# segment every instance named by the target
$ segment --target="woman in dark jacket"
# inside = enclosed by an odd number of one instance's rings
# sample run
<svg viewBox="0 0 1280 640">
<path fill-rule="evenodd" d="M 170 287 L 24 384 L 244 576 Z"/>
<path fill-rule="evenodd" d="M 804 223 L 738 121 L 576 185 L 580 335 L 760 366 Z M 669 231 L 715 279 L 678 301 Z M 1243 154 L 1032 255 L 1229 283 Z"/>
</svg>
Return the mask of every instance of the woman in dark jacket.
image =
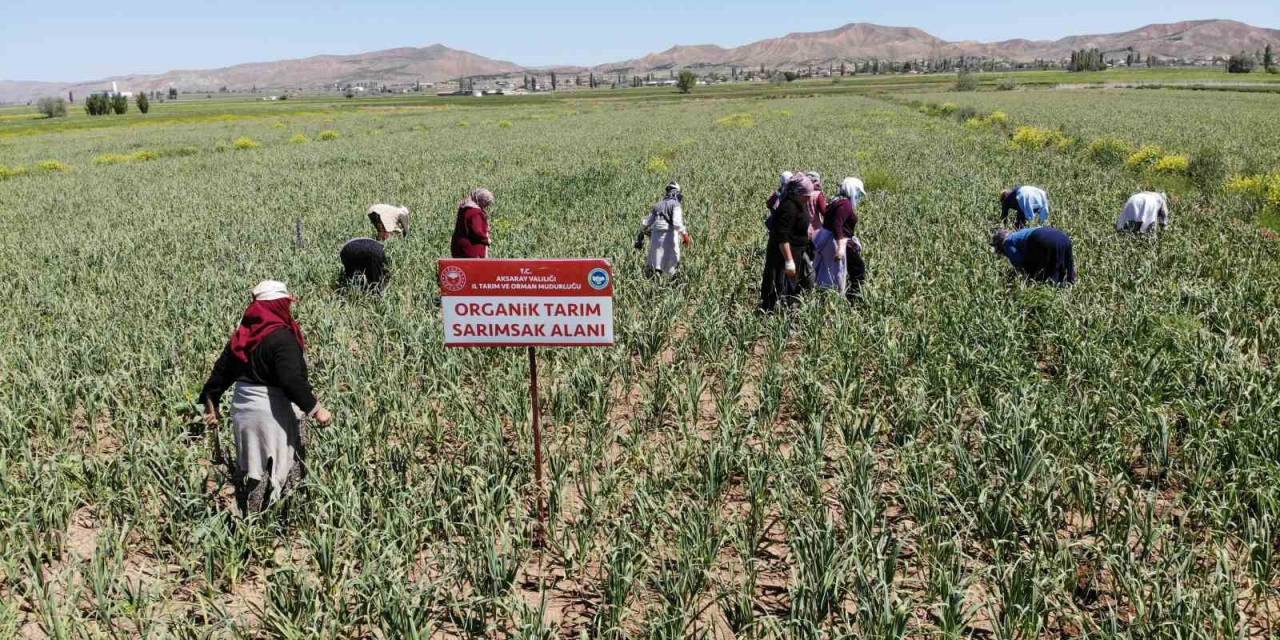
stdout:
<svg viewBox="0 0 1280 640">
<path fill-rule="evenodd" d="M 491 240 L 487 211 L 494 201 L 494 196 L 489 190 L 480 188 L 473 190 L 467 199 L 459 203 L 451 245 L 451 257 L 456 258 L 486 258 Z"/>
<path fill-rule="evenodd" d="M 200 401 L 206 409 L 206 422 L 212 425 L 218 422 L 218 407 L 223 393 L 234 384 L 232 415 L 238 468 L 237 493 L 243 509 L 248 512 L 260 511 L 270 504 L 284 497 L 304 472 L 300 463 L 304 456 L 298 425 L 304 415 L 324 425 L 332 420 L 331 414 L 317 402 L 307 376 L 307 367 L 303 354 L 305 343 L 301 328 L 291 315 L 291 305 L 296 299 L 280 281 L 264 281 L 253 289 L 253 299 L 217 361 L 200 395 Z"/>
<path fill-rule="evenodd" d="M 812 198 L 813 187 L 809 178 L 803 175 L 795 175 L 789 180 L 782 200 L 772 217 L 767 244 L 759 310 L 766 313 L 773 312 L 780 299 L 785 306 L 791 307 L 797 302 L 800 291 L 812 288 L 812 276 L 803 257 L 810 243 L 808 234 L 810 222 L 807 204 Z"/>
</svg>

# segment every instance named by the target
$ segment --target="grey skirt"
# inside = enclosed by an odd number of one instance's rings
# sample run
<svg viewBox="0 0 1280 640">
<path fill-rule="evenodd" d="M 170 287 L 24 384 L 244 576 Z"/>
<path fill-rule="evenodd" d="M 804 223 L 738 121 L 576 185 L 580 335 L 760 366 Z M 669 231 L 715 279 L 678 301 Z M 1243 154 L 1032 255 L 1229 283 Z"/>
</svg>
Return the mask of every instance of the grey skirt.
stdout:
<svg viewBox="0 0 1280 640">
<path fill-rule="evenodd" d="M 232 416 L 238 468 L 241 479 L 254 480 L 269 487 L 269 495 L 262 506 L 280 500 L 296 481 L 302 471 L 303 442 L 300 430 L 303 412 L 284 395 L 283 389 L 242 381 L 237 381 L 232 403 Z M 289 482 L 293 475 L 295 482 Z"/>
</svg>

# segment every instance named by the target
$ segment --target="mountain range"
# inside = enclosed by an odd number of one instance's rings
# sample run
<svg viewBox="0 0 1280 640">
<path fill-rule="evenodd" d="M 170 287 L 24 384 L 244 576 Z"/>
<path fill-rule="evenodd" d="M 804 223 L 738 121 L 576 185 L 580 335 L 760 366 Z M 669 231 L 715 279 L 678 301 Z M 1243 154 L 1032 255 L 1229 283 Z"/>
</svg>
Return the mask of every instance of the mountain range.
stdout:
<svg viewBox="0 0 1280 640">
<path fill-rule="evenodd" d="M 901 60 L 966 56 L 1021 62 L 1067 59 L 1073 50 L 1095 48 L 1108 52 L 1136 51 L 1142 55 L 1188 60 L 1230 55 L 1239 51 L 1255 51 L 1271 43 L 1280 44 L 1280 30 L 1257 27 L 1231 20 L 1200 20 L 1147 26 L 1122 33 L 1072 36 L 1050 41 L 1017 39 L 987 43 L 972 41 L 945 41 L 917 28 L 851 23 L 833 30 L 790 34 L 730 48 L 713 45 L 678 46 L 640 58 L 588 67 L 531 68 L 439 45 L 400 48 L 350 55 L 320 55 L 301 59 L 250 63 L 209 70 L 176 70 L 158 74 L 123 75 L 91 81 L 66 83 L 0 80 L 0 102 L 26 102 L 43 95 L 64 95 L 69 91 L 79 95 L 109 88 L 113 80 L 124 91 L 166 90 L 172 86 L 184 92 L 228 90 L 283 90 L 316 89 L 354 83 L 391 84 L 438 82 L 462 76 L 500 76 L 557 71 L 565 73 L 637 74 L 693 67 L 792 68 L 805 65 L 823 65 L 874 59 Z"/>
</svg>

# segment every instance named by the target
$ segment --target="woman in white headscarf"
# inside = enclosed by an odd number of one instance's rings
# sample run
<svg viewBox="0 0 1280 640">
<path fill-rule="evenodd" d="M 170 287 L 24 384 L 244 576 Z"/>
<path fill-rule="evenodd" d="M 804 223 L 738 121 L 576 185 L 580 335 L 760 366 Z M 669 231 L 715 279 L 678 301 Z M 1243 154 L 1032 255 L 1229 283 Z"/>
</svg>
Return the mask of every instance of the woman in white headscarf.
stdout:
<svg viewBox="0 0 1280 640">
<path fill-rule="evenodd" d="M 651 208 L 650 212 L 643 221 L 641 230 L 635 248 L 641 248 L 646 234 L 650 240 L 646 268 L 647 274 L 652 275 L 659 273 L 672 277 L 676 274 L 681 257 L 681 244 L 688 245 L 692 242 L 684 223 L 682 206 L 683 196 L 680 185 L 673 181 L 666 186 L 663 198 Z"/>
<path fill-rule="evenodd" d="M 865 194 L 862 180 L 850 177 L 841 182 L 837 197 L 829 204 L 821 228 L 814 236 L 815 258 L 815 275 L 817 284 L 820 288 L 837 290 L 853 303 L 865 278 L 865 265 L 862 255 L 862 246 L 855 233 L 858 220 L 857 206 Z"/>
<path fill-rule="evenodd" d="M 1169 210 L 1166 194 L 1154 192 L 1141 192 L 1130 197 L 1116 223 L 1117 231 L 1129 231 L 1135 233 L 1142 234 L 1169 227 Z"/>
<path fill-rule="evenodd" d="M 333 415 L 317 401 L 308 377 L 304 338 L 300 325 L 293 319 L 292 306 L 298 298 L 289 293 L 284 282 L 265 280 L 252 289 L 252 299 L 222 352 L 202 390 L 199 400 L 206 410 L 205 421 L 212 426 L 218 424 L 222 395 L 233 385 L 232 417 L 237 455 L 237 498 L 243 512 L 256 512 L 283 498 L 292 490 L 303 475 L 305 454 L 300 422 L 306 416 L 323 425 L 330 424 Z"/>
</svg>

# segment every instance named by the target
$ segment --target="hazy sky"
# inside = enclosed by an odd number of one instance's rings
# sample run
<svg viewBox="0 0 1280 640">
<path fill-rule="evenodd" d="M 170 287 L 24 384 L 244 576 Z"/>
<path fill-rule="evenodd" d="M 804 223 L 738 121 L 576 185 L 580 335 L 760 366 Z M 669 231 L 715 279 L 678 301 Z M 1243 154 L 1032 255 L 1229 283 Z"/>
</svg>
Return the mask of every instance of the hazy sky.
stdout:
<svg viewBox="0 0 1280 640">
<path fill-rule="evenodd" d="M 153 73 L 178 68 L 207 68 L 328 53 L 345 54 L 388 48 L 438 43 L 525 65 L 596 64 L 634 57 L 680 44 L 710 43 L 733 46 L 790 32 L 830 29 L 852 21 L 919 27 L 947 40 L 1052 39 L 1073 34 L 1123 31 L 1151 23 L 1206 18 L 1232 18 L 1263 27 L 1280 28 L 1280 0 L 1123 2 L 1112 0 L 1076 0 L 1068 4 L 993 0 L 889 2 L 866 3 L 834 0 L 738 1 L 645 0 L 614 3 L 584 0 L 482 0 L 439 2 L 432 0 L 367 0 L 359 3 L 323 0 L 6 0 L 0 12 L 0 79 L 19 80 L 79 81 L 132 72 Z"/>
</svg>

